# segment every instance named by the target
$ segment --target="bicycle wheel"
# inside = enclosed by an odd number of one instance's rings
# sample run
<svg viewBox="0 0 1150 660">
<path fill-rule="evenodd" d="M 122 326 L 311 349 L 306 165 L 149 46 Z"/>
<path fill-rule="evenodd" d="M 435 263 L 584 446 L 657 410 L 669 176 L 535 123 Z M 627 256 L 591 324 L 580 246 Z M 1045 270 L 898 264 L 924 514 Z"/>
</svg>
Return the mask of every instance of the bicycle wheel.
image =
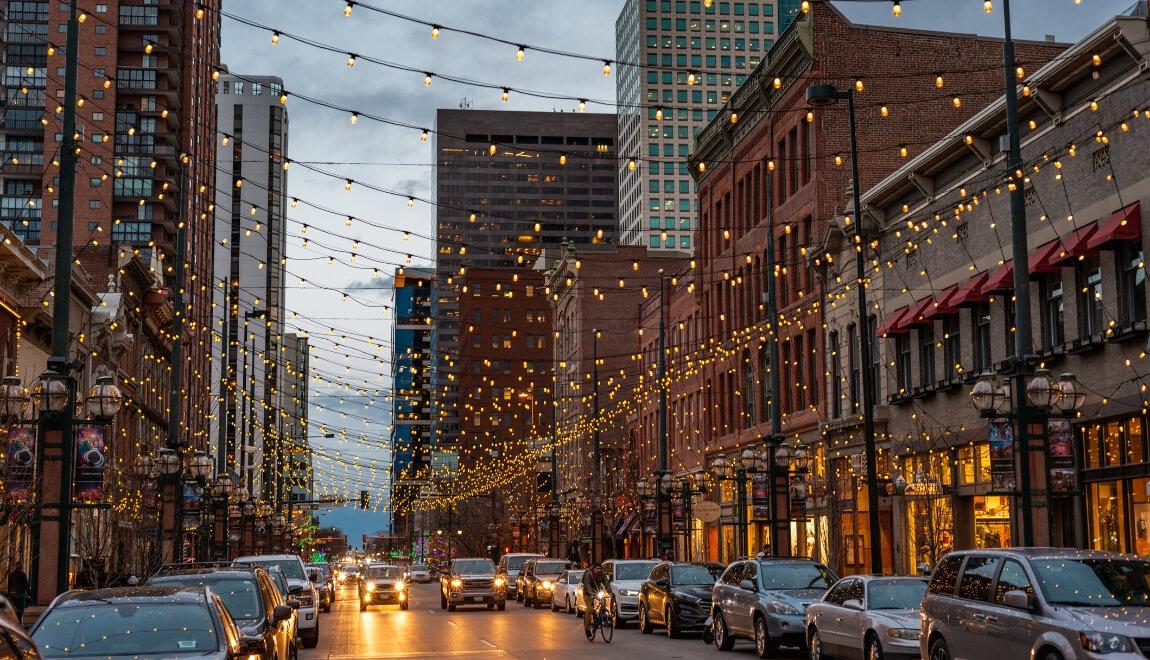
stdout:
<svg viewBox="0 0 1150 660">
<path fill-rule="evenodd" d="M 600 628 L 600 632 L 603 642 L 610 643 L 613 637 L 614 623 L 610 616 L 604 616 L 601 621 Z"/>
</svg>

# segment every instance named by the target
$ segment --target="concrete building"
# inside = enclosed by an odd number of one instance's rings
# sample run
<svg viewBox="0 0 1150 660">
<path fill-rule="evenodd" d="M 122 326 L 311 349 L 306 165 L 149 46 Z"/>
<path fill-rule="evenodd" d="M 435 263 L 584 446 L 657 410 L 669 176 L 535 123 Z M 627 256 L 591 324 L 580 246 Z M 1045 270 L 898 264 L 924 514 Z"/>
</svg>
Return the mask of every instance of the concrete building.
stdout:
<svg viewBox="0 0 1150 660">
<path fill-rule="evenodd" d="M 638 66 L 619 66 L 617 81 L 621 244 L 690 252 L 697 246 L 698 209 L 694 183 L 687 168 L 687 157 L 698 134 L 762 60 L 794 16 L 800 3 L 791 1 L 743 2 L 716 1 L 708 7 L 699 0 L 627 0 L 616 21 L 616 55 L 619 62 L 638 62 Z"/>
<path fill-rule="evenodd" d="M 309 432 L 309 382 L 311 361 L 309 338 L 303 333 L 285 333 L 278 358 L 283 373 L 280 397 L 283 404 L 280 413 L 280 436 L 286 443 L 281 467 L 287 486 L 287 497 L 292 501 L 312 500 L 315 492 L 313 464 Z"/>
<path fill-rule="evenodd" d="M 288 147 L 288 115 L 280 100 L 283 84 L 279 77 L 222 74 L 217 81 L 215 102 L 219 122 L 214 142 L 221 145 L 216 163 L 228 183 L 216 189 L 214 259 L 214 331 L 220 340 L 213 343 L 213 373 L 219 412 L 213 418 L 213 437 L 216 447 L 217 469 L 237 471 L 253 494 L 271 499 L 275 493 L 278 432 L 276 422 L 285 404 L 281 348 L 284 344 L 284 270 L 282 260 L 286 253 L 285 199 L 287 172 L 283 169 Z"/>
<path fill-rule="evenodd" d="M 197 446 L 207 446 L 208 420 L 213 410 L 210 393 L 211 295 L 198 284 L 211 281 L 211 223 L 206 221 L 215 186 L 215 118 L 211 77 L 219 62 L 219 20 L 217 0 L 193 4 L 169 0 L 132 4 L 83 4 L 89 19 L 79 25 L 78 96 L 85 104 L 77 109 L 76 124 L 80 150 L 75 189 L 74 246 L 85 246 L 79 257 L 94 274 L 116 268 L 124 253 L 138 253 L 144 263 L 172 263 L 179 219 L 189 222 L 185 238 L 188 268 L 181 278 L 188 310 L 184 342 L 184 388 L 187 393 L 181 415 L 183 433 Z M 63 96 L 63 55 L 48 56 L 50 44 L 62 49 L 69 4 L 39 0 L 6 0 L 0 6 L 5 73 L 0 85 L 4 101 L 0 145 L 5 165 L 0 172 L 0 220 L 31 248 L 48 253 L 55 242 L 59 184 L 44 173 L 57 156 L 62 115 L 50 111 Z M 168 288 L 175 286 L 173 274 L 161 268 Z M 180 153 L 192 154 L 182 165 Z M 180 208 L 181 188 L 185 206 Z"/>
<path fill-rule="evenodd" d="M 1038 418 L 1028 426 L 1040 449 L 1031 452 L 1031 507 L 1037 545 L 1081 547 L 1139 554 L 1150 552 L 1144 529 L 1148 523 L 1147 398 L 1143 390 L 1147 320 L 1145 203 L 1150 204 L 1146 99 L 1142 84 L 1150 40 L 1145 17 L 1120 16 L 1103 25 L 1048 64 L 1030 71 L 1020 82 L 1019 114 L 1021 126 L 1032 340 L 1033 366 L 1076 375 L 1088 394 L 1077 419 Z M 910 572 L 950 550 L 1017 545 L 1023 500 L 1019 447 L 1004 453 L 991 452 L 991 426 L 970 403 L 971 385 L 984 375 L 1000 373 L 1013 348 L 1015 334 L 1008 183 L 1005 170 L 1005 100 L 1000 98 L 868 189 L 862 196 L 864 226 L 878 239 L 871 257 L 881 266 L 869 280 L 871 314 L 878 332 L 880 473 L 885 490 L 879 505 L 894 573 Z M 831 219 L 820 251 L 832 253 L 834 262 L 821 264 L 827 325 L 826 384 L 843 402 L 827 404 L 828 497 L 851 497 L 852 459 L 861 452 L 852 371 L 845 359 L 847 339 L 859 316 L 853 294 L 843 295 L 854 271 L 853 250 L 842 241 L 842 216 Z"/>
<path fill-rule="evenodd" d="M 431 314 L 435 272 L 431 269 L 401 268 L 395 272 L 394 285 L 395 324 L 393 328 L 391 366 L 392 372 L 392 407 L 390 502 L 392 533 L 397 534 L 411 534 L 414 527 L 413 502 L 417 500 L 428 483 L 430 463 L 432 417 L 431 384 L 432 355 L 431 350 L 432 319 Z"/>
<path fill-rule="evenodd" d="M 460 398 L 459 389 L 460 350 L 459 277 L 467 268 L 506 268 L 533 264 L 542 249 L 567 241 L 580 245 L 613 243 L 618 228 L 615 132 L 617 122 L 614 114 L 482 111 L 439 109 L 436 121 L 436 181 L 437 221 L 436 293 L 433 308 L 435 327 L 432 351 L 434 358 L 434 467 L 452 471 L 457 465 L 456 444 L 459 433 Z"/>
<path fill-rule="evenodd" d="M 809 249 L 822 237 L 831 218 L 842 214 L 850 198 L 850 142 L 845 105 L 816 111 L 805 103 L 808 84 L 840 80 L 846 72 L 863 86 L 856 103 L 862 187 L 871 186 L 990 102 L 984 90 L 1002 88 L 1001 40 L 975 36 L 853 24 L 830 1 L 814 0 L 809 13 L 797 17 L 764 61 L 698 138 L 690 164 L 699 181 L 700 226 L 698 296 L 705 337 L 715 340 L 706 378 L 711 382 L 702 414 L 707 461 L 748 445 L 759 446 L 771 435 L 770 406 L 780 406 L 782 434 L 813 452 L 823 451 L 825 396 L 821 354 L 824 344 L 822 283 L 814 275 L 818 255 Z M 808 507 L 802 519 L 779 529 L 789 540 L 775 552 L 825 556 L 838 530 L 835 511 Z M 767 385 L 771 366 L 766 344 L 766 236 L 773 232 L 777 281 L 780 401 L 770 401 Z M 737 549 L 738 519 L 733 488 L 720 493 L 724 516 L 713 525 L 721 530 L 720 547 Z M 767 541 L 766 506 L 748 505 L 747 549 L 758 549 Z M 834 555 L 839 570 L 860 570 L 870 544 L 863 524 L 852 551 Z M 933 63 L 915 75 L 891 77 L 889 52 L 914 52 L 918 61 Z M 1017 42 L 1019 62 L 1045 62 L 1064 48 L 1056 44 Z"/>
</svg>

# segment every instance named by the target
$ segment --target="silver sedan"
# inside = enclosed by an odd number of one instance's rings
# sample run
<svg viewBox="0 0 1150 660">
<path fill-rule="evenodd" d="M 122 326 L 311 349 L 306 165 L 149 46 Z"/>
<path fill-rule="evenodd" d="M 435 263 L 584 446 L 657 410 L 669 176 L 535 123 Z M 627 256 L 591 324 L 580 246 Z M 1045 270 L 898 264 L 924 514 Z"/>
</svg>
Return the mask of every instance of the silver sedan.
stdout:
<svg viewBox="0 0 1150 660">
<path fill-rule="evenodd" d="M 904 660 L 919 657 L 919 607 L 927 586 L 926 580 L 917 577 L 863 576 L 844 577 L 830 588 L 822 600 L 810 605 L 806 613 L 806 635 L 812 660 L 827 658 L 864 658 L 868 660 Z"/>
<path fill-rule="evenodd" d="M 562 610 L 568 613 L 576 613 L 576 590 L 580 585 L 584 570 L 566 570 L 556 581 L 551 597 L 551 609 L 556 612 Z"/>
</svg>

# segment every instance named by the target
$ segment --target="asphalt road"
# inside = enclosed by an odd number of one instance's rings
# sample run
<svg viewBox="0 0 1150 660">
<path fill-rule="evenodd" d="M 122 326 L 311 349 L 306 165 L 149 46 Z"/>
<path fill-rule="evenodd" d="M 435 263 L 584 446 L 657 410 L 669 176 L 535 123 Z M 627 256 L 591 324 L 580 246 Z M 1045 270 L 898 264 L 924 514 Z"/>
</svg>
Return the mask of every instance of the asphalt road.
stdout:
<svg viewBox="0 0 1150 660">
<path fill-rule="evenodd" d="M 343 588 L 332 612 L 320 615 L 321 636 L 318 648 L 300 650 L 300 660 L 363 660 L 443 658 L 483 659 L 516 658 L 535 660 L 567 658 L 640 660 L 653 657 L 662 660 L 701 658 L 721 659 L 756 658 L 752 643 L 740 640 L 732 653 L 720 653 L 714 646 L 704 644 L 698 635 L 673 640 L 666 638 L 658 627 L 652 635 L 643 635 L 632 625 L 616 632 L 609 645 L 598 638 L 589 643 L 583 635 L 581 619 L 564 613 L 553 613 L 548 609 L 529 609 L 510 601 L 505 612 L 490 611 L 483 607 L 469 607 L 450 612 L 439 609 L 438 583 L 427 585 L 412 585 L 411 608 L 405 612 L 393 605 L 375 605 L 360 613 L 355 588 Z M 803 653 L 789 649 L 780 658 L 802 658 Z"/>
</svg>

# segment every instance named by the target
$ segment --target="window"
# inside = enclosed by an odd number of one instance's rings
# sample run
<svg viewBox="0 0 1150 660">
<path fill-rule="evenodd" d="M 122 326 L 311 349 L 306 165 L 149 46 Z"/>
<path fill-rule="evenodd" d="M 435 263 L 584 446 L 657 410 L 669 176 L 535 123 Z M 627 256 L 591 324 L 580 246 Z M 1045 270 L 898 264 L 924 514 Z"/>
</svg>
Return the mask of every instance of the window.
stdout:
<svg viewBox="0 0 1150 660">
<path fill-rule="evenodd" d="M 911 385 L 911 350 L 909 334 L 904 334 L 906 333 L 895 336 L 895 360 L 896 384 L 900 394 L 904 393 Z"/>
<path fill-rule="evenodd" d="M 991 584 L 994 574 L 999 562 L 999 557 L 990 557 L 972 556 L 967 559 L 959 585 L 959 593 L 960 597 L 984 602 L 989 600 Z"/>
<path fill-rule="evenodd" d="M 987 370 L 991 367 L 991 350 L 990 307 L 988 303 L 983 302 L 975 305 L 972 310 L 972 319 L 975 331 L 974 344 L 974 357 L 975 369 L 980 372 Z"/>
<path fill-rule="evenodd" d="M 1086 258 L 1081 264 L 1077 273 L 1078 287 L 1077 296 L 1078 300 L 1079 330 L 1080 337 L 1086 337 L 1101 332 L 1104 325 L 1102 301 L 1102 276 L 1100 259 L 1096 256 Z"/>
<path fill-rule="evenodd" d="M 960 555 L 951 555 L 940 561 L 934 571 L 927 590 L 931 593 L 938 594 L 953 595 L 957 581 L 958 572 L 964 558 Z"/>
<path fill-rule="evenodd" d="M 932 325 L 920 326 L 918 333 L 919 339 L 920 385 L 925 386 L 934 383 L 936 379 L 935 364 L 935 337 Z"/>
<path fill-rule="evenodd" d="M 847 327 L 847 341 L 848 363 L 850 371 L 849 378 L 849 392 L 852 412 L 856 412 L 860 409 L 861 395 L 861 370 L 859 358 L 857 328 L 852 324 Z"/>
<path fill-rule="evenodd" d="M 1022 591 L 1032 596 L 1034 592 L 1033 588 L 1023 567 L 1016 561 L 1008 559 L 1003 563 L 998 579 L 995 591 L 995 604 L 1004 604 L 1004 594 L 1009 591 Z"/>
<path fill-rule="evenodd" d="M 1126 242 L 1116 253 L 1121 273 L 1121 308 L 1123 325 L 1145 320 L 1147 316 L 1145 273 L 1143 266 L 1143 253 L 1140 240 Z"/>
<path fill-rule="evenodd" d="M 828 334 L 827 349 L 829 351 L 830 367 L 830 389 L 832 412 L 832 418 L 838 418 L 842 416 L 841 385 L 840 369 L 841 369 L 839 349 L 839 334 L 836 330 Z"/>
<path fill-rule="evenodd" d="M 1042 341 L 1040 345 L 1048 348 L 1062 345 L 1064 341 L 1064 314 L 1063 291 L 1061 273 L 1057 272 L 1043 276 L 1040 287 L 1042 298 L 1042 314 L 1041 318 L 1042 332 Z"/>
<path fill-rule="evenodd" d="M 958 316 L 948 315 L 943 320 L 944 373 L 947 378 L 954 378 L 962 375 L 961 358 L 961 350 L 960 327 Z"/>
</svg>

